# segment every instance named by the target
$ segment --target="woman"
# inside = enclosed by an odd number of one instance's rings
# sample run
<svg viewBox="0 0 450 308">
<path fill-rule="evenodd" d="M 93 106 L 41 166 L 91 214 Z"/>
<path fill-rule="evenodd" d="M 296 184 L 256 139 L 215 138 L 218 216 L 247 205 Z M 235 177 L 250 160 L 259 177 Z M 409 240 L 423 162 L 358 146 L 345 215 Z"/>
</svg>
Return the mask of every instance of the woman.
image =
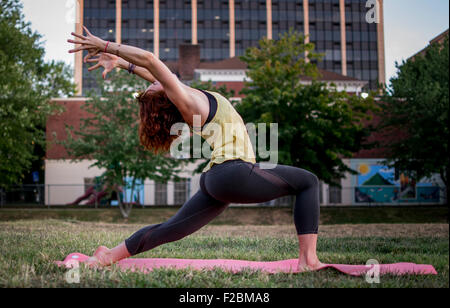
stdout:
<svg viewBox="0 0 450 308">
<path fill-rule="evenodd" d="M 104 67 L 103 78 L 115 68 L 126 69 L 152 83 L 144 93 L 138 97 L 140 104 L 140 140 L 145 148 L 155 151 L 169 149 L 171 143 L 177 136 L 170 136 L 170 127 L 177 122 L 185 122 L 197 133 L 206 138 L 213 150 L 209 164 L 203 171 L 200 181 L 200 189 L 174 216 L 164 223 L 148 226 L 138 231 L 116 247 L 111 249 L 100 246 L 89 260 L 90 265 L 106 266 L 125 258 L 144 252 L 165 243 L 178 240 L 196 231 L 208 223 L 226 209 L 229 203 L 252 203 L 263 202 L 291 194 L 296 196 L 294 219 L 299 241 L 299 271 L 315 270 L 323 265 L 319 260 L 316 253 L 319 213 L 319 181 L 315 175 L 303 169 L 289 166 L 277 165 L 272 169 L 262 169 L 255 159 L 242 119 L 227 99 L 215 92 L 197 90 L 184 84 L 152 53 L 135 47 L 105 41 L 93 35 L 84 27 L 87 35 L 71 34 L 77 38 L 67 42 L 82 45 L 68 52 L 72 53 L 87 50 L 88 54 L 83 62 L 96 63 L 89 71 Z M 213 125 L 226 132 L 226 125 L 231 123 L 242 129 L 231 139 L 211 137 L 209 133 Z"/>
</svg>

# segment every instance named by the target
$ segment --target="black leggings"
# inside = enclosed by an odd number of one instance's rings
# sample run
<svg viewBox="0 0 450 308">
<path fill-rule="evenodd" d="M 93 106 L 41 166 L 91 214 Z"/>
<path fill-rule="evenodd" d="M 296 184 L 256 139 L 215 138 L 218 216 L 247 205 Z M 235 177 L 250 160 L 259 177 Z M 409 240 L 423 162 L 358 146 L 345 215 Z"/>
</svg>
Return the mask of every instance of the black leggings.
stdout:
<svg viewBox="0 0 450 308">
<path fill-rule="evenodd" d="M 294 211 L 294 220 L 297 234 L 317 234 L 319 218 L 319 182 L 317 177 L 312 173 L 300 168 L 282 165 L 278 165 L 273 169 L 261 169 L 258 163 L 254 164 L 238 160 L 231 160 L 218 165 L 214 165 L 210 170 L 202 174 L 200 181 L 200 190 L 180 208 L 178 212 L 166 222 L 145 227 L 135 233 L 125 241 L 126 247 L 131 255 L 135 255 L 151 249 L 162 244 L 178 240 L 198 230 L 216 217 L 226 209 L 229 203 L 257 203 L 264 202 L 288 195 L 296 195 L 296 199 Z"/>
</svg>

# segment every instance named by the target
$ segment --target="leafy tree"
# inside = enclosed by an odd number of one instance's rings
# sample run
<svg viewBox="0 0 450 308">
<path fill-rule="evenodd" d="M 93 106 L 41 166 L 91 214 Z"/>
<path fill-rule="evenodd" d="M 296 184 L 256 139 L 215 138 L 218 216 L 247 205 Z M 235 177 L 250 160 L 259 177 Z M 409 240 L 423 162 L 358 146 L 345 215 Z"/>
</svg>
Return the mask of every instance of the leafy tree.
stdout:
<svg viewBox="0 0 450 308">
<path fill-rule="evenodd" d="M 49 103 L 50 98 L 65 95 L 73 95 L 76 86 L 71 82 L 72 71 L 62 62 L 44 62 L 44 49 L 40 41 L 41 36 L 30 28 L 30 24 L 25 22 L 22 12 L 22 6 L 18 0 L 0 0 L 0 179 L 0 186 L 7 186 L 21 182 L 26 172 L 37 157 L 33 154 L 36 146 L 44 147 L 45 141 L 44 125 L 47 115 L 54 111 L 55 107 Z"/>
<path fill-rule="evenodd" d="M 129 188 L 133 196 L 137 187 L 138 180 L 143 181 L 148 178 L 160 182 L 164 182 L 168 180 L 179 180 L 177 173 L 184 160 L 173 158 L 168 155 L 155 154 L 146 150 L 140 145 L 139 136 L 139 103 L 131 96 L 134 91 L 145 90 L 148 85 L 134 76 L 130 76 L 125 72 L 118 72 L 112 76 L 109 82 L 98 82 L 101 87 L 99 93 L 91 92 L 82 109 L 86 110 L 91 116 L 81 120 L 80 128 L 67 127 L 68 136 L 67 140 L 61 142 L 66 148 L 70 156 L 76 161 L 88 158 L 95 161 L 91 166 L 106 170 L 101 178 L 111 189 L 116 191 L 119 197 L 118 187 Z M 132 208 L 132 202 L 120 202 L 119 207 L 124 218 L 128 217 Z M 131 185 L 126 186 L 126 177 L 133 179 Z"/>
<path fill-rule="evenodd" d="M 370 135 L 371 128 L 362 122 L 370 119 L 369 111 L 375 109 L 372 97 L 366 99 L 337 91 L 336 87 L 317 80 L 320 74 L 315 63 L 323 56 L 314 51 L 314 45 L 305 43 L 303 35 L 291 30 L 275 40 L 261 39 L 258 47 L 249 48 L 241 58 L 248 66 L 247 76 L 252 80 L 246 83 L 242 93 L 246 95 L 241 104 L 237 105 L 238 110 L 247 122 L 266 123 L 269 130 L 269 123 L 278 123 L 279 143 L 278 163 L 296 166 L 312 171 L 322 180 L 333 185 L 339 185 L 336 180 L 343 177 L 346 172 L 356 173 L 342 162 L 342 158 L 349 157 L 361 149 L 375 146 L 366 142 L 366 138 Z M 308 85 L 301 81 L 302 76 L 312 80 Z"/>
<path fill-rule="evenodd" d="M 198 80 L 194 80 L 190 85 L 192 87 L 197 89 L 206 90 L 217 92 L 221 94 L 223 96 L 229 99 L 233 97 L 235 94 L 234 90 L 228 90 L 225 84 L 218 87 L 211 81 L 202 82 Z"/>
<path fill-rule="evenodd" d="M 434 44 L 423 54 L 418 55 L 400 64 L 396 63 L 397 75 L 390 80 L 392 86 L 386 91 L 380 113 L 383 120 L 378 128 L 384 130 L 388 133 L 400 132 L 402 136 L 384 144 L 389 150 L 389 157 L 385 163 L 405 171 L 417 181 L 424 177 L 428 177 L 436 173 L 440 175 L 447 188 L 447 203 L 448 196 L 449 152 L 448 154 L 449 124 L 449 42 L 448 37 L 443 44 Z"/>
</svg>

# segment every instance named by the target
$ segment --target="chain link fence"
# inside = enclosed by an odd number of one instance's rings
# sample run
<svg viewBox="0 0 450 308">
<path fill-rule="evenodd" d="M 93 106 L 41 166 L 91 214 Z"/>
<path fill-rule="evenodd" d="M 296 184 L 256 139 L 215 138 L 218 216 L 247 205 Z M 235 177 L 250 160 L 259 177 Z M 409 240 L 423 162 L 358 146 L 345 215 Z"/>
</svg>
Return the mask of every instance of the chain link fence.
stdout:
<svg viewBox="0 0 450 308">
<path fill-rule="evenodd" d="M 183 186 L 178 183 L 171 185 L 157 183 L 153 184 L 138 185 L 133 192 L 129 189 L 121 190 L 119 194 L 106 192 L 92 185 L 44 184 L 14 186 L 6 190 L 0 187 L 0 206 L 4 207 L 11 206 L 47 206 L 82 205 L 95 207 L 106 206 L 117 206 L 119 200 L 133 203 L 142 206 L 179 206 L 189 199 L 195 192 L 187 181 Z M 372 187 L 368 186 L 352 187 L 328 187 L 324 188 L 321 186 L 319 197 L 321 206 L 347 206 L 414 205 L 428 205 L 447 204 L 445 187 L 433 186 L 416 187 L 415 190 L 403 191 L 398 187 L 380 186 Z M 266 206 L 292 206 L 295 201 L 295 196 L 287 196 L 259 204 Z"/>
</svg>

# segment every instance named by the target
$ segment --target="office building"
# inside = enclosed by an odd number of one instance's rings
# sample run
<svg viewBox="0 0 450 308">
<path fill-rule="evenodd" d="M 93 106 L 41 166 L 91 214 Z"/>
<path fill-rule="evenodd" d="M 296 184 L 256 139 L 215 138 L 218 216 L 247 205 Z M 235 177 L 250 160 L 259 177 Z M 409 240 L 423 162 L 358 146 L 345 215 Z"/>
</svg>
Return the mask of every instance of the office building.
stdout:
<svg viewBox="0 0 450 308">
<path fill-rule="evenodd" d="M 200 45 L 202 61 L 218 61 L 242 55 L 248 47 L 256 46 L 261 38 L 277 39 L 279 34 L 287 31 L 291 28 L 307 35 L 309 41 L 315 44 L 317 51 L 325 55 L 323 61 L 318 63 L 319 68 L 368 82 L 368 86 L 374 90 L 378 82 L 384 84 L 385 78 L 384 33 L 383 24 L 383 0 L 377 0 L 376 22 L 369 23 L 367 17 L 374 10 L 363 0 L 227 0 L 217 1 L 195 0 L 78 0 L 79 4 L 76 31 L 81 33 L 83 24 L 101 38 L 135 46 L 151 51 L 163 61 L 178 61 L 178 46 L 182 44 Z M 82 54 L 75 56 L 75 76 L 80 96 L 84 90 L 95 87 L 95 83 L 82 62 Z"/>
</svg>

